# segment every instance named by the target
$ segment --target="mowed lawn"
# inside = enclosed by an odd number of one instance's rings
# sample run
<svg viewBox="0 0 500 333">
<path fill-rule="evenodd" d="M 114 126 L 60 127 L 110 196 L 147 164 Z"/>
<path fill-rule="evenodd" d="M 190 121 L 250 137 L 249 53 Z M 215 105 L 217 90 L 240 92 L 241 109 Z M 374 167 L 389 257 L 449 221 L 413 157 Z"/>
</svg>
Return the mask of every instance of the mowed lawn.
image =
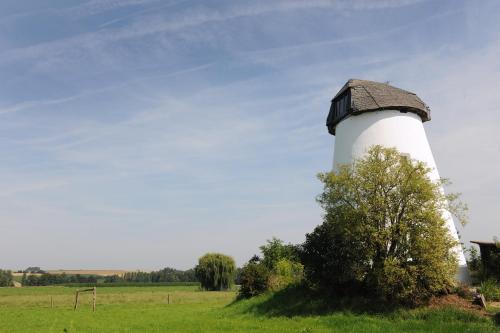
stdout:
<svg viewBox="0 0 500 333">
<path fill-rule="evenodd" d="M 91 309 L 91 295 L 81 295 L 79 308 L 73 312 L 74 292 L 77 288 L 63 287 L 44 287 L 0 288 L 0 332 L 208 332 L 386 332 L 496 332 L 500 331 L 491 318 L 482 317 L 451 309 L 432 309 L 400 310 L 396 313 L 384 314 L 357 314 L 346 311 L 336 311 L 321 315 L 287 315 L 267 314 L 257 310 L 259 305 L 269 301 L 270 295 L 263 296 L 249 300 L 235 302 L 235 292 L 203 292 L 192 286 L 166 286 L 161 287 L 103 287 L 97 289 L 97 310 L 94 314 Z M 55 306 L 51 309 L 51 297 Z M 166 303 L 170 297 L 170 304 Z"/>
</svg>

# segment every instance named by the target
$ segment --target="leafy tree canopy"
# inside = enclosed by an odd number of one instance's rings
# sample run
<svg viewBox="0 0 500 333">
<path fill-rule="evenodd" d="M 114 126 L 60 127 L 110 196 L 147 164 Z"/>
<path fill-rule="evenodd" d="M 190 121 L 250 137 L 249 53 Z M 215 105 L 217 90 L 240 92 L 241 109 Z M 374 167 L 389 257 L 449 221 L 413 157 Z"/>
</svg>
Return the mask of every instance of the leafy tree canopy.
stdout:
<svg viewBox="0 0 500 333">
<path fill-rule="evenodd" d="M 311 233 L 306 235 L 306 241 L 302 247 L 301 255 L 308 280 L 315 285 L 341 290 L 357 290 L 361 286 L 365 290 L 387 299 L 403 302 L 413 302 L 447 289 L 451 285 L 457 265 L 454 249 L 458 244 L 449 233 L 444 216 L 449 212 L 457 216 L 461 223 L 466 223 L 466 206 L 458 202 L 458 194 L 445 195 L 442 190 L 445 180 L 434 182 L 429 179 L 430 169 L 422 162 L 412 160 L 395 149 L 373 146 L 364 157 L 351 164 L 339 166 L 337 171 L 319 174 L 318 178 L 324 183 L 324 191 L 316 199 L 325 211 L 324 222 Z"/>
<path fill-rule="evenodd" d="M 267 240 L 267 244 L 260 246 L 261 251 L 263 256 L 262 262 L 267 268 L 271 270 L 275 269 L 278 262 L 283 259 L 286 259 L 290 261 L 298 261 L 297 251 L 296 247 L 292 244 L 286 244 L 281 240 L 275 237 L 274 236 L 271 240 Z"/>
</svg>

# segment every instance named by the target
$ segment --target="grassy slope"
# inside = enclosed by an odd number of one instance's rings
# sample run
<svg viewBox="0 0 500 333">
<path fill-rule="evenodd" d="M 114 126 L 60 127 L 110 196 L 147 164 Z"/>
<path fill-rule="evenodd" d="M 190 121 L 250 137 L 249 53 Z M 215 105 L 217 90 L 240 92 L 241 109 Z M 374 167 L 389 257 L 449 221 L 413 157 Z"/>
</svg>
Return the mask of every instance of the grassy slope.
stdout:
<svg viewBox="0 0 500 333">
<path fill-rule="evenodd" d="M 91 312 L 89 296 L 83 297 L 80 308 L 76 311 L 71 310 L 75 288 L 64 287 L 0 288 L 0 332 L 65 332 L 113 332 L 373 332 L 497 332 L 499 328 L 486 318 L 481 318 L 452 309 L 434 310 L 423 309 L 417 310 L 382 311 L 377 313 L 364 312 L 360 309 L 338 310 L 326 308 L 322 309 L 322 304 L 304 298 L 300 295 L 267 295 L 244 301 L 234 302 L 234 292 L 197 292 L 195 287 L 175 287 L 134 287 L 98 288 L 98 305 L 96 314 Z M 55 307 L 50 309 L 50 299 L 52 295 Z M 165 303 L 170 294 L 171 304 Z"/>
</svg>

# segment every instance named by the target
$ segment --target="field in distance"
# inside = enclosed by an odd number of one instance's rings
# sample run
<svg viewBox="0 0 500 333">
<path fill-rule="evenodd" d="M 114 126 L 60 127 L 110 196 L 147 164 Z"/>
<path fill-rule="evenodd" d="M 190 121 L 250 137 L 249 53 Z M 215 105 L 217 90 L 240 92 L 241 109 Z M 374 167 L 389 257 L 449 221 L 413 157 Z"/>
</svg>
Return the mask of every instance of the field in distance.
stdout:
<svg viewBox="0 0 500 333">
<path fill-rule="evenodd" d="M 265 308 L 270 306 L 275 310 L 280 310 L 270 294 L 248 300 L 235 302 L 236 293 L 232 291 L 226 292 L 201 292 L 197 286 L 125 287 L 97 287 L 97 311 L 93 313 L 91 307 L 91 294 L 81 294 L 78 310 L 73 310 L 75 288 L 58 286 L 42 287 L 0 288 L 0 332 L 176 332 L 353 332 L 454 332 L 497 332 L 497 328 L 490 318 L 484 318 L 453 309 L 427 309 L 401 310 L 388 314 L 375 314 L 351 312 L 346 310 L 327 313 L 321 315 L 296 313 L 262 312 Z M 293 310 L 295 300 L 290 300 L 287 305 Z"/>
<path fill-rule="evenodd" d="M 64 273 L 68 275 L 89 275 L 106 276 L 110 276 L 115 275 L 122 276 L 128 272 L 134 272 L 130 270 L 111 270 L 99 269 L 91 270 L 87 269 L 69 270 L 60 269 L 58 270 L 46 270 L 47 273 L 52 274 L 62 274 Z M 16 272 L 12 272 L 13 276 L 22 276 L 24 273 Z M 36 275 L 42 275 L 37 273 L 33 273 Z"/>
</svg>

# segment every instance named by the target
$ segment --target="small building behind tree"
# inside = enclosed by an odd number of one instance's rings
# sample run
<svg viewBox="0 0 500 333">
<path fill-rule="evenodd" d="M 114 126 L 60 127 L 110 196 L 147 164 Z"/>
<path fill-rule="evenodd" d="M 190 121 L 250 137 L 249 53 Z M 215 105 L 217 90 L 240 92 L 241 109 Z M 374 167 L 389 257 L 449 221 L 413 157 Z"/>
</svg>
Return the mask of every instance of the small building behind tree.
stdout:
<svg viewBox="0 0 500 333">
<path fill-rule="evenodd" d="M 480 250 L 481 262 L 481 274 L 486 278 L 492 278 L 500 280 L 500 243 L 496 242 L 471 241 L 471 243 L 478 245 Z"/>
</svg>

